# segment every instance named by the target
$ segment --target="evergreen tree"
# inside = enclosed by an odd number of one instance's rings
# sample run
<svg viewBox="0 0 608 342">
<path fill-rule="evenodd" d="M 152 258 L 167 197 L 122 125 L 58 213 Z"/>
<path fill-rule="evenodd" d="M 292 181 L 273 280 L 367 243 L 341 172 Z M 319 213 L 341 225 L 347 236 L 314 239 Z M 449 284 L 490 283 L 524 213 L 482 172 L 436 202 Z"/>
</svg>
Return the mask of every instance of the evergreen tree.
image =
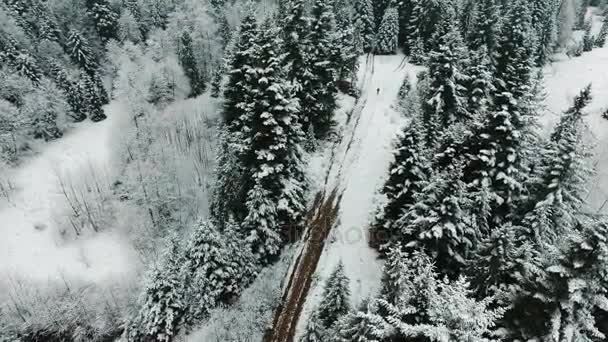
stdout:
<svg viewBox="0 0 608 342">
<path fill-rule="evenodd" d="M 585 27 L 587 20 L 587 14 L 590 3 L 590 0 L 579 0 L 578 2 L 577 15 L 575 27 L 577 29 L 582 29 Z"/>
<path fill-rule="evenodd" d="M 76 31 L 72 30 L 69 34 L 68 38 L 67 45 L 68 52 L 73 62 L 80 66 L 82 69 L 91 75 L 96 72 L 97 66 L 96 62 L 90 48 L 88 44 L 81 34 Z"/>
<path fill-rule="evenodd" d="M 301 342 L 321 342 L 325 341 L 325 336 L 326 332 L 325 329 L 320 321 L 316 312 L 314 312 L 309 319 L 303 338 L 302 337 Z"/>
<path fill-rule="evenodd" d="M 470 26 L 469 34 L 466 37 L 469 47 L 474 51 L 479 49 L 485 47 L 491 59 L 497 48 L 497 41 L 501 29 L 501 25 L 499 5 L 496 0 L 480 0 L 477 7 L 477 14 Z"/>
<path fill-rule="evenodd" d="M 595 39 L 592 35 L 591 30 L 591 23 L 587 22 L 584 27 L 585 35 L 584 33 L 583 40 L 583 52 L 587 52 L 592 51 L 592 50 L 595 45 Z"/>
<path fill-rule="evenodd" d="M 379 314 L 378 305 L 373 301 L 365 300 L 362 304 L 358 311 L 350 312 L 344 316 L 336 323 L 335 328 L 336 332 L 335 341 L 340 342 L 368 342 L 383 341 L 391 336 L 393 329 L 389 323 Z"/>
<path fill-rule="evenodd" d="M 380 28 L 386 12 L 388 8 L 391 4 L 391 0 L 373 0 L 372 2 L 373 6 L 374 20 L 374 27 L 376 28 Z"/>
<path fill-rule="evenodd" d="M 537 45 L 536 59 L 537 65 L 541 66 L 545 64 L 552 53 L 557 40 L 557 22 L 556 24 L 558 7 L 557 1 L 553 0 L 532 0 L 532 24 L 536 32 L 538 47 Z"/>
<path fill-rule="evenodd" d="M 332 62 L 332 57 L 337 48 L 334 44 L 338 41 L 331 39 L 334 31 L 334 19 L 331 5 L 325 0 L 315 0 L 312 8 L 311 29 L 308 39 L 310 46 L 308 53 L 308 63 L 310 67 L 310 80 L 304 85 L 307 95 L 304 99 L 300 99 L 301 105 L 308 113 L 308 120 L 303 128 L 308 130 L 308 125 L 312 124 L 315 129 L 315 133 L 318 138 L 324 137 L 330 131 L 333 118 L 333 112 L 336 107 L 336 101 L 337 89 L 336 84 L 339 66 Z"/>
<path fill-rule="evenodd" d="M 89 5 L 88 14 L 95 24 L 95 27 L 99 35 L 103 40 L 114 39 L 118 37 L 118 15 L 110 6 L 109 2 L 106 0 L 97 0 L 93 1 L 86 1 Z"/>
<path fill-rule="evenodd" d="M 324 288 L 323 297 L 318 309 L 318 317 L 324 327 L 328 328 L 332 326 L 337 320 L 348 312 L 350 308 L 350 298 L 349 279 L 344 273 L 344 264 L 340 261 L 327 280 Z"/>
<path fill-rule="evenodd" d="M 405 261 L 408 256 L 402 250 L 402 245 L 398 242 L 390 247 L 386 255 L 386 261 L 383 266 L 382 285 L 381 293 L 383 298 L 392 303 L 395 302 L 400 294 L 402 284 L 401 283 L 405 265 Z"/>
<path fill-rule="evenodd" d="M 178 54 L 180 63 L 185 72 L 186 75 L 190 81 L 191 89 L 189 96 L 195 97 L 203 93 L 205 89 L 205 84 L 199 72 L 193 52 L 192 45 L 192 40 L 188 32 L 185 30 L 180 38 L 180 48 Z"/>
<path fill-rule="evenodd" d="M 255 69 L 249 76 L 253 78 L 252 82 L 255 86 L 248 90 L 248 94 L 242 94 L 246 98 L 250 96 L 252 102 L 247 105 L 246 111 L 239 120 L 242 125 L 236 136 L 242 141 L 245 148 L 241 153 L 240 160 L 246 173 L 245 178 L 247 192 L 247 214 L 244 227 L 257 256 L 262 259 L 275 257 L 282 245 L 282 225 L 299 225 L 304 207 L 304 188 L 301 156 L 302 150 L 303 133 L 298 121 L 299 106 L 293 97 L 290 84 L 285 80 L 280 68 L 282 61 L 278 49 L 282 45 L 277 32 L 268 28 L 261 33 L 258 38 Z"/>
<path fill-rule="evenodd" d="M 474 299 L 468 284 L 464 278 L 451 282 L 441 281 L 435 272 L 430 259 L 423 255 L 417 253 L 406 259 L 406 265 L 402 274 L 400 296 L 393 302 L 382 299 L 377 300 L 381 312 L 385 312 L 385 321 L 389 323 L 388 329 L 384 326 L 383 322 L 375 319 L 370 331 L 376 333 L 384 333 L 388 340 L 438 341 L 486 341 L 486 338 L 494 334 L 495 323 L 505 311 L 501 308 L 489 309 L 492 298 L 478 301 Z"/>
<path fill-rule="evenodd" d="M 181 269 L 184 259 L 183 253 L 175 235 L 170 240 L 162 255 L 160 264 L 154 267 L 148 275 L 141 299 L 142 305 L 136 320 L 141 326 L 129 333 L 129 340 L 136 341 L 147 340 L 169 342 L 177 335 L 181 319 L 186 311 L 187 304 L 185 300 L 184 285 L 184 275 Z"/>
<path fill-rule="evenodd" d="M 422 43 L 424 51 L 427 52 L 432 48 L 432 39 L 437 30 L 437 25 L 446 20 L 453 14 L 453 8 L 450 8 L 451 4 L 442 0 L 417 0 L 414 4 L 410 18 L 409 31 L 410 32 L 408 44 L 411 47 L 415 47 L 419 40 Z"/>
<path fill-rule="evenodd" d="M 392 6 L 387 8 L 381 23 L 378 34 L 378 43 L 376 47 L 376 52 L 383 54 L 393 54 L 396 52 L 398 41 L 399 25 L 398 10 Z"/>
<path fill-rule="evenodd" d="M 437 32 L 435 38 L 436 44 L 434 48 L 430 51 L 428 60 L 430 89 L 424 107 L 425 115 L 432 117 L 440 126 L 438 129 L 446 128 L 457 122 L 463 122 L 467 120 L 469 115 L 466 111 L 465 89 L 463 85 L 465 78 L 461 71 L 466 58 L 465 51 L 460 35 L 456 28 L 452 22 L 446 21 Z M 437 131 L 428 133 L 436 135 Z"/>
<path fill-rule="evenodd" d="M 450 166 L 445 171 L 436 173 L 428 182 L 423 191 L 415 196 L 416 201 L 411 210 L 405 213 L 396 224 L 400 226 L 406 249 L 423 249 L 432 256 L 441 274 L 456 276 L 465 265 L 469 254 L 475 247 L 480 237 L 480 233 L 473 223 L 469 211 L 471 203 L 465 192 L 465 184 L 458 179 L 462 176 L 458 166 Z"/>
<path fill-rule="evenodd" d="M 511 112 L 522 112 L 523 108 L 513 103 L 522 103 L 522 98 L 530 92 L 532 83 L 533 57 L 535 48 L 533 38 L 530 10 L 525 0 L 516 0 L 507 12 L 504 25 L 499 37 L 495 64 L 495 85 L 497 89 L 495 97 L 495 105 L 499 108 L 506 106 Z M 519 114 L 510 119 L 516 128 L 521 128 L 521 122 Z M 511 95 L 516 102 L 511 101 Z"/>
<path fill-rule="evenodd" d="M 398 2 L 399 18 L 399 46 L 403 48 L 404 53 L 407 55 L 411 55 L 412 46 L 410 45 L 413 40 L 411 36 L 412 32 L 410 31 L 411 25 L 410 25 L 413 19 L 412 16 L 416 0 L 404 0 Z"/>
<path fill-rule="evenodd" d="M 65 94 L 66 100 L 71 109 L 72 118 L 74 122 L 80 122 L 86 119 L 88 107 L 84 98 L 84 94 L 81 93 L 79 87 L 67 78 L 69 77 L 59 64 L 55 63 L 51 63 L 51 75 L 59 89 Z"/>
<path fill-rule="evenodd" d="M 214 307 L 216 303 L 227 303 L 242 292 L 243 288 L 248 285 L 254 275 L 255 269 L 255 261 L 250 251 L 239 243 L 240 238 L 236 233 L 237 227 L 230 222 L 221 233 L 212 223 L 200 221 L 194 229 L 185 249 L 185 268 L 191 278 L 192 296 L 189 300 L 190 309 L 188 320 L 195 322 L 204 318 L 208 315 L 210 309 Z"/>
<path fill-rule="evenodd" d="M 98 91 L 91 77 L 85 73 L 81 73 L 80 78 L 79 88 L 79 92 L 83 95 L 84 102 L 87 106 L 87 112 L 89 113 L 89 117 L 92 121 L 96 122 L 104 120 L 107 117 L 104 112 L 102 107 L 103 105 L 103 100 L 100 96 Z"/>
<path fill-rule="evenodd" d="M 391 164 L 389 171 L 389 177 L 381 191 L 387 198 L 387 202 L 376 217 L 375 230 L 378 238 L 385 242 L 394 239 L 398 233 L 393 225 L 396 220 L 409 210 L 415 202 L 415 195 L 421 191 L 426 180 L 430 173 L 430 165 L 425 155 L 423 144 L 423 135 L 419 121 L 415 119 L 406 130 L 400 140 L 395 155 L 395 160 Z"/>
<path fill-rule="evenodd" d="M 486 48 L 483 47 L 479 50 L 470 52 L 470 56 L 468 62 L 464 68 L 463 73 L 466 77 L 464 80 L 464 86 L 466 89 L 466 96 L 467 100 L 466 109 L 470 116 L 479 120 L 483 120 L 483 116 L 486 109 L 490 108 L 492 104 L 491 96 L 495 90 L 492 78 L 492 68 L 491 61 Z"/>
<path fill-rule="evenodd" d="M 608 38 L 608 10 L 606 10 L 604 14 L 604 17 L 601 28 L 597 37 L 596 38 L 595 42 L 595 46 L 600 48 L 604 47 L 606 43 L 606 39 Z"/>
<path fill-rule="evenodd" d="M 251 76 L 252 75 L 248 74 L 254 63 L 254 55 L 257 48 L 256 38 L 258 29 L 256 19 L 254 13 L 248 13 L 241 23 L 238 40 L 230 62 L 230 68 L 228 80 L 224 92 L 224 105 L 223 114 L 224 122 L 230 130 L 236 130 L 240 129 L 240 125 L 232 125 L 233 121 L 237 120 L 236 124 L 244 113 L 246 104 L 252 100 L 246 97 L 248 93 L 248 89 Z"/>
<path fill-rule="evenodd" d="M 363 41 L 363 51 L 367 53 L 372 52 L 375 42 L 375 22 L 373 10 L 372 0 L 356 0 L 354 4 L 354 16 L 355 26 L 357 29 L 359 34 Z"/>
</svg>

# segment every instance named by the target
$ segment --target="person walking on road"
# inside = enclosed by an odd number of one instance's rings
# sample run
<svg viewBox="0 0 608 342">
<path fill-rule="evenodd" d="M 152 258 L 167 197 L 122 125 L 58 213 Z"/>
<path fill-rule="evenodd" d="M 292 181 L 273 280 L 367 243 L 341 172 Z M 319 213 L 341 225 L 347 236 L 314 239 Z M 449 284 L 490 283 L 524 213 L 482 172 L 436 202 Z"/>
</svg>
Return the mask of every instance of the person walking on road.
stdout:
<svg viewBox="0 0 608 342">
<path fill-rule="evenodd" d="M 380 88 L 377 88 L 377 94 L 378 96 L 380 92 Z"/>
</svg>

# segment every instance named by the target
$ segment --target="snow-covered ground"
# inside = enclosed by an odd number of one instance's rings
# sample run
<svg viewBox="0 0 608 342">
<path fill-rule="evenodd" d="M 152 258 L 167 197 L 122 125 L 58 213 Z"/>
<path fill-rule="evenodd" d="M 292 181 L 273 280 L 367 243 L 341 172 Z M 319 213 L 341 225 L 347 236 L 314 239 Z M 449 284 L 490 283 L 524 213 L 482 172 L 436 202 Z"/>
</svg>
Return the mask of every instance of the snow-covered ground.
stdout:
<svg viewBox="0 0 608 342">
<path fill-rule="evenodd" d="M 546 100 L 546 111 L 540 121 L 547 130 L 557 123 L 562 112 L 572 105 L 573 98 L 588 84 L 592 85 L 593 100 L 587 108 L 587 121 L 591 138 L 588 142 L 594 149 L 594 163 L 597 173 L 592 182 L 588 199 L 588 203 L 593 210 L 598 210 L 602 208 L 601 213 L 608 213 L 608 166 L 608 120 L 601 117 L 602 113 L 608 109 L 608 45 L 603 48 L 595 48 L 590 52 L 586 52 L 580 57 L 569 58 L 562 54 L 556 55 L 556 61 L 544 69 Z M 599 26 L 598 20 L 594 18 L 594 27 Z"/>
<path fill-rule="evenodd" d="M 415 75 L 420 69 L 406 63 L 402 55 L 396 56 L 376 56 L 372 58 L 362 58 L 359 78 L 361 96 L 355 105 L 350 118 L 342 129 L 342 140 L 333 152 L 333 161 L 328 172 L 326 189 L 330 191 L 337 187 L 342 195 L 338 217 L 337 226 L 333 228 L 318 265 L 314 281 L 299 322 L 298 331 L 302 331 L 309 314 L 316 306 L 321 298 L 324 282 L 340 260 L 344 263 L 346 275 L 350 278 L 351 301 L 354 306 L 358 305 L 362 300 L 377 293 L 380 287 L 381 263 L 375 251 L 368 246 L 368 229 L 376 207 L 377 193 L 388 176 L 388 169 L 393 157 L 393 144 L 398 133 L 406 123 L 406 119 L 394 110 L 398 91 L 406 74 L 410 73 L 410 79 L 415 79 Z"/>
<path fill-rule="evenodd" d="M 9 171 L 8 177 L 17 189 L 10 195 L 10 201 L 0 200 L 0 290 L 10 281 L 26 279 L 42 285 L 56 280 L 100 283 L 106 280 L 123 278 L 132 273 L 134 262 L 138 259 L 134 251 L 124 239 L 112 232 L 103 232 L 95 234 L 84 234 L 77 239 L 65 238 L 61 231 L 67 228 L 62 223 L 69 212 L 67 201 L 61 190 L 60 179 L 76 183 L 81 182 L 94 175 L 99 182 L 108 182 L 113 178 L 110 169 L 111 155 L 109 146 L 114 122 L 121 110 L 119 104 L 113 103 L 106 108 L 108 119 L 100 123 L 84 122 L 79 124 L 63 138 L 46 145 L 40 153 L 28 160 L 17 169 Z"/>
</svg>

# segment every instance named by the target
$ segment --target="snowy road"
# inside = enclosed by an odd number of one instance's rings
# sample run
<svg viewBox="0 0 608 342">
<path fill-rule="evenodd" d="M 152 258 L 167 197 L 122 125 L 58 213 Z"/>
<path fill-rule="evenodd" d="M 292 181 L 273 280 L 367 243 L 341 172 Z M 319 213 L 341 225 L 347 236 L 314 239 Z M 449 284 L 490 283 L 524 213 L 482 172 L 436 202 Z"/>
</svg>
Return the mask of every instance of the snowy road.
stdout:
<svg viewBox="0 0 608 342">
<path fill-rule="evenodd" d="M 133 257 L 130 247 L 115 236 L 108 233 L 91 234 L 72 241 L 62 238 L 61 228 L 58 223 L 64 221 L 68 207 L 59 184 L 59 175 L 65 179 L 79 180 L 94 172 L 96 177 L 110 179 L 108 174 L 110 159 L 109 141 L 111 134 L 114 113 L 119 111 L 117 104 L 112 104 L 106 109 L 109 119 L 99 123 L 85 122 L 79 124 L 63 138 L 48 144 L 40 154 L 31 158 L 9 175 L 16 188 L 10 197 L 10 202 L 0 201 L 0 290 L 7 280 L 28 279 L 42 283 L 59 279 L 97 282 L 129 271 L 128 265 L 132 264 Z"/>
<path fill-rule="evenodd" d="M 299 322 L 297 332 L 303 331 L 308 316 L 318 303 L 320 299 L 324 282 L 341 259 L 344 264 L 346 274 L 349 278 L 352 304 L 357 305 L 364 299 L 376 293 L 380 288 L 381 265 L 376 252 L 368 246 L 367 231 L 376 207 L 377 191 L 384 183 L 388 175 L 387 171 L 393 156 L 393 142 L 407 120 L 392 108 L 396 101 L 398 91 L 406 74 L 409 73 L 411 79 L 415 79 L 416 71 L 420 70 L 405 62 L 402 55 L 396 56 L 376 56 L 367 63 L 363 59 L 360 78 L 362 85 L 360 107 L 354 110 L 352 116 L 344 128 L 343 139 L 338 147 L 329 174 L 326 189 L 339 189 L 342 199 L 339 205 L 338 222 L 331 232 L 315 273 L 316 280 L 307 299 L 304 310 Z"/>
</svg>

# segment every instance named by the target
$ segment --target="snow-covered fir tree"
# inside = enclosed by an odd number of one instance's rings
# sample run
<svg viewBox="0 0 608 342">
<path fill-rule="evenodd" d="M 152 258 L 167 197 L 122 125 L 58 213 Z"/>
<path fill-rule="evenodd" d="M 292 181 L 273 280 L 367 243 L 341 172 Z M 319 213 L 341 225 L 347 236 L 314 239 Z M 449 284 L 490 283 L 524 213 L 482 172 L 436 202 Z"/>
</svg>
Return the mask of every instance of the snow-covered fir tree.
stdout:
<svg viewBox="0 0 608 342">
<path fill-rule="evenodd" d="M 372 0 L 356 0 L 354 4 L 354 17 L 355 25 L 363 42 L 363 52 L 371 52 L 375 43 L 375 34 L 376 32 L 374 18 Z"/>
<path fill-rule="evenodd" d="M 217 303 L 227 303 L 232 299 L 239 296 L 245 286 L 249 284 L 255 273 L 255 260 L 247 246 L 242 246 L 238 241 L 242 239 L 237 233 L 238 227 L 233 223 L 227 224 L 223 231 L 219 231 L 212 222 L 201 221 L 194 228 L 184 252 L 184 267 L 190 279 L 189 309 L 187 320 L 191 322 L 201 321 Z"/>
<path fill-rule="evenodd" d="M 113 39 L 117 38 L 118 30 L 118 22 L 119 16 L 111 7 L 109 1 L 105 0 L 96 0 L 94 1 L 87 1 L 88 6 L 89 4 L 88 14 L 95 24 L 95 27 L 100 37 L 104 40 Z"/>
<path fill-rule="evenodd" d="M 298 118 L 299 107 L 296 99 L 292 95 L 291 85 L 284 78 L 281 68 L 282 63 L 279 49 L 281 42 L 277 32 L 266 25 L 264 29 L 257 38 L 259 49 L 256 53 L 255 68 L 249 75 L 253 80 L 254 87 L 247 90 L 252 102 L 239 120 L 243 126 L 236 135 L 243 142 L 244 146 L 240 159 L 246 173 L 250 178 L 245 181 L 252 185 L 247 186 L 247 216 L 243 225 L 248 240 L 252 245 L 257 256 L 262 259 L 275 257 L 282 246 L 282 229 L 287 225 L 298 226 L 304 209 L 302 161 L 301 162 L 303 134 Z"/>
<path fill-rule="evenodd" d="M 485 47 L 490 57 L 492 57 L 497 47 L 497 41 L 501 28 L 500 6 L 497 0 L 480 0 L 477 6 L 477 14 L 470 25 L 470 29 L 466 37 L 467 42 L 471 50 L 475 51 L 483 47 Z"/>
<path fill-rule="evenodd" d="M 442 0 L 417 0 L 414 3 L 410 17 L 408 44 L 411 50 L 416 45 L 421 43 L 425 52 L 427 52 L 431 49 L 433 37 L 437 29 L 437 25 L 446 20 L 449 16 L 454 14 L 452 4 Z"/>
<path fill-rule="evenodd" d="M 234 120 L 239 120 L 244 113 L 244 104 L 252 99 L 246 98 L 247 94 L 247 89 L 250 76 L 248 73 L 254 62 L 254 55 L 257 48 L 256 37 L 258 33 L 258 26 L 254 13 L 248 13 L 241 23 L 237 42 L 230 63 L 228 80 L 224 92 L 224 103 L 223 116 L 224 122 L 231 131 L 233 126 L 235 130 L 241 128 L 232 124 Z"/>
<path fill-rule="evenodd" d="M 462 73 L 463 66 L 466 65 L 466 51 L 459 33 L 453 21 L 447 20 L 442 23 L 434 38 L 435 42 L 428 59 L 430 89 L 424 107 L 425 115 L 434 119 L 426 119 L 439 125 L 433 128 L 428 133 L 433 135 L 457 122 L 463 122 L 467 120 L 469 115 L 466 109 L 465 89 L 464 84 L 465 77 Z"/>
<path fill-rule="evenodd" d="M 85 71 L 90 74 L 94 74 L 97 68 L 97 64 L 88 43 L 85 39 L 78 31 L 72 30 L 69 34 L 67 43 L 67 47 L 70 56 L 74 63 L 78 65 Z"/>
<path fill-rule="evenodd" d="M 387 201 L 378 214 L 374 226 L 374 233 L 381 243 L 383 243 L 396 238 L 399 233 L 394 226 L 395 221 L 399 219 L 415 202 L 415 195 L 421 191 L 426 181 L 430 174 L 430 163 L 426 155 L 427 153 L 424 148 L 424 138 L 419 119 L 415 119 L 405 131 L 401 137 L 394 155 L 395 159 L 389 169 L 389 177 L 383 187 L 381 193 L 386 196 Z"/>
<path fill-rule="evenodd" d="M 304 342 L 322 342 L 326 340 L 326 336 L 327 332 L 325 328 L 319 318 L 317 313 L 313 312 L 307 323 L 303 338 L 299 341 Z"/>
<path fill-rule="evenodd" d="M 531 2 L 532 8 L 532 24 L 536 32 L 537 40 L 537 46 L 536 59 L 537 65 L 541 66 L 547 63 L 548 59 L 553 52 L 554 49 L 557 42 L 557 21 L 556 23 L 559 7 L 559 2 L 554 0 L 535 0 Z"/>
<path fill-rule="evenodd" d="M 86 103 L 89 118 L 95 122 L 104 120 L 106 116 L 102 107 L 103 105 L 103 100 L 100 96 L 100 93 L 93 80 L 88 74 L 83 72 L 80 74 L 79 87 L 79 92 L 83 94 L 84 101 L 82 102 Z"/>
<path fill-rule="evenodd" d="M 307 112 L 309 120 L 305 125 L 304 130 L 310 124 L 314 126 L 316 136 L 320 138 L 325 136 L 330 131 L 333 118 L 333 112 L 336 107 L 337 88 L 336 84 L 339 66 L 332 62 L 332 57 L 338 46 L 336 46 L 337 40 L 332 39 L 335 21 L 331 4 L 322 0 L 315 0 L 311 12 L 311 26 L 308 41 L 310 45 L 307 58 L 310 66 L 311 78 L 305 86 L 307 96 L 300 100 L 301 107 Z"/>
<path fill-rule="evenodd" d="M 143 292 L 141 297 L 142 305 L 137 317 L 131 322 L 131 326 L 127 334 L 128 340 L 133 342 L 146 340 L 166 342 L 172 341 L 179 331 L 179 326 L 187 306 L 184 285 L 184 274 L 182 270 L 184 259 L 183 251 L 176 236 L 172 236 L 169 240 L 158 265 L 154 266 L 147 276 Z"/>
<path fill-rule="evenodd" d="M 383 341 L 391 336 L 391 334 L 394 330 L 392 326 L 380 315 L 378 305 L 374 300 L 364 300 L 358 310 L 350 312 L 341 318 L 334 326 L 335 335 L 334 340 L 338 342 L 349 342 L 353 341 L 362 342 L 366 342 Z"/>
<path fill-rule="evenodd" d="M 337 320 L 348 312 L 350 308 L 350 291 L 349 280 L 344 271 L 344 266 L 341 260 L 334 269 L 325 284 L 321 302 L 318 308 L 318 318 L 325 328 L 330 328 Z"/>
<path fill-rule="evenodd" d="M 594 48 L 595 44 L 595 39 L 592 34 L 591 31 L 592 27 L 590 22 L 586 22 L 588 23 L 585 23 L 584 28 L 585 33 L 583 37 L 583 45 L 582 43 L 583 48 L 583 52 L 588 52 L 592 50 Z"/>
<path fill-rule="evenodd" d="M 180 44 L 178 54 L 180 63 L 186 75 L 190 81 L 191 92 L 188 96 L 195 97 L 201 94 L 205 91 L 205 82 L 200 73 L 194 56 L 192 44 L 192 39 L 190 34 L 185 30 L 180 38 Z"/>
<path fill-rule="evenodd" d="M 65 94 L 67 102 L 71 109 L 71 116 L 74 122 L 81 122 L 87 118 L 88 110 L 85 99 L 83 98 L 84 94 L 80 92 L 79 86 L 69 79 L 67 74 L 59 64 L 55 63 L 51 63 L 51 76 L 60 90 Z"/>
<path fill-rule="evenodd" d="M 386 9 L 385 13 L 378 31 L 378 36 L 376 48 L 376 52 L 380 54 L 394 54 L 396 51 L 398 42 L 399 24 L 398 10 L 392 6 Z"/>
<path fill-rule="evenodd" d="M 466 185 L 458 179 L 462 176 L 458 166 L 452 166 L 441 172 L 437 172 L 431 177 L 422 191 L 415 196 L 415 204 L 396 223 L 400 228 L 404 246 L 409 249 L 418 249 L 423 250 L 433 257 L 440 274 L 454 276 L 464 267 L 469 254 L 477 244 L 480 233 L 473 223 L 469 211 L 472 201 L 466 197 Z"/>
<path fill-rule="evenodd" d="M 608 38 L 608 10 L 604 10 L 604 18 L 599 32 L 596 38 L 595 42 L 595 46 L 600 48 L 604 47 L 606 43 L 606 39 Z"/>
</svg>

